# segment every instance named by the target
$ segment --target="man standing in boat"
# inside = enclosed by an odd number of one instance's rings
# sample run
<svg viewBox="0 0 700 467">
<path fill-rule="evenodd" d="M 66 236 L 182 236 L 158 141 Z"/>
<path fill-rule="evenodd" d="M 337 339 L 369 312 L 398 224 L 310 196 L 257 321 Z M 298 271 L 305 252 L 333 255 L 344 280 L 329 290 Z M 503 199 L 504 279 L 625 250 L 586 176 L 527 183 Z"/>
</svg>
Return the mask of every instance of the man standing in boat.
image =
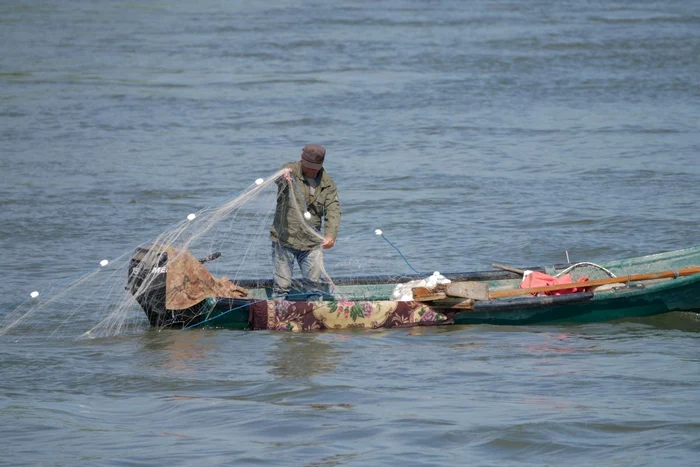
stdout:
<svg viewBox="0 0 700 467">
<path fill-rule="evenodd" d="M 308 288 L 314 291 L 328 292 L 331 282 L 323 267 L 323 249 L 333 248 L 339 230 L 341 213 L 336 184 L 323 168 L 326 151 L 322 145 L 308 144 L 302 150 L 300 161 L 283 165 L 284 172 L 278 183 L 278 193 L 276 211 L 270 234 L 272 242 L 273 277 L 273 291 L 275 296 L 283 296 L 290 292 L 294 261 L 298 263 Z"/>
</svg>

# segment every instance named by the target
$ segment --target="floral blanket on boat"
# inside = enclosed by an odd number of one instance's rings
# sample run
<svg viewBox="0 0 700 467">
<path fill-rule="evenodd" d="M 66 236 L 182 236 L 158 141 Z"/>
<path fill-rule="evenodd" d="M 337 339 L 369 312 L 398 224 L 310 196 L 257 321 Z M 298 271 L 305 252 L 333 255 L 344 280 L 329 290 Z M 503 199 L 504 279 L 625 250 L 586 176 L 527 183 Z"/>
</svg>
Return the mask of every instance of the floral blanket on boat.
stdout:
<svg viewBox="0 0 700 467">
<path fill-rule="evenodd" d="M 363 328 L 367 329 L 452 324 L 456 311 L 436 310 L 418 302 L 407 301 L 263 301 L 251 305 L 251 328 L 259 330 L 313 331 L 328 329 Z"/>
</svg>

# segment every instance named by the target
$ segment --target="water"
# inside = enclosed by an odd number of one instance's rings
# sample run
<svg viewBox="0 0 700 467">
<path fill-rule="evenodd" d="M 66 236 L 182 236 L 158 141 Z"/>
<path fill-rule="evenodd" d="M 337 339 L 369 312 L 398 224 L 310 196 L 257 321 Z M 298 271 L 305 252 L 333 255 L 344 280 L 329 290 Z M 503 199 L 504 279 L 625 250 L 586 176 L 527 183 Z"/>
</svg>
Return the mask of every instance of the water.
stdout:
<svg viewBox="0 0 700 467">
<path fill-rule="evenodd" d="M 379 3 L 208 2 L 17 2 L 0 5 L 0 307 L 23 299 L 31 291 L 90 270 L 103 258 L 115 258 L 198 210 L 230 198 L 297 155 L 307 141 L 327 146 L 327 168 L 339 186 L 344 216 L 337 248 L 327 253 L 328 265 L 363 256 L 362 235 L 380 227 L 418 270 L 448 272 L 487 268 L 493 261 L 521 266 L 574 260 L 598 261 L 698 245 L 700 184 L 700 7 L 690 2 L 424 2 L 395 0 Z M 6 465 L 150 464 L 245 465 L 695 465 L 700 449 L 698 315 L 676 313 L 649 319 L 591 325 L 505 328 L 483 326 L 295 335 L 222 331 L 138 332 L 114 338 L 77 341 L 26 336 L 0 340 L 0 455 Z M 399 260 L 388 263 L 398 275 L 408 272 Z"/>
</svg>

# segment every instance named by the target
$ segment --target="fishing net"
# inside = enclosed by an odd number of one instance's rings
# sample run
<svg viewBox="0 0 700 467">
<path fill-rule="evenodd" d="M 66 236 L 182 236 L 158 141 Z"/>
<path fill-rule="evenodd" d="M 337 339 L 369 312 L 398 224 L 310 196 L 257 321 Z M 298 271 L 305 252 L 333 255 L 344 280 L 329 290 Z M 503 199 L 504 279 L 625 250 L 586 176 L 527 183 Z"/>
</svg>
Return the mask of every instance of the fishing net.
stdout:
<svg viewBox="0 0 700 467">
<path fill-rule="evenodd" d="M 280 170 L 265 179 L 258 179 L 238 196 L 213 207 L 194 212 L 157 236 L 137 245 L 115 258 L 105 259 L 83 274 L 41 286 L 25 298 L 0 307 L 0 336 L 99 337 L 144 331 L 149 328 L 177 325 L 187 328 L 215 297 L 252 300 L 364 299 L 375 298 L 378 292 L 386 299 L 397 284 L 429 275 L 415 270 L 401 252 L 380 230 L 371 228 L 353 232 L 342 232 L 332 249 L 322 250 L 323 233 L 315 230 L 308 221 L 309 213 L 302 197 L 285 195 L 300 188 Z M 316 281 L 305 280 L 295 260 L 291 288 L 281 297 L 275 295 L 273 283 L 270 230 L 281 195 L 290 201 L 291 211 L 307 234 L 317 240 L 324 264 Z M 157 311 L 189 309 L 190 316 L 171 317 L 149 313 Z"/>
<path fill-rule="evenodd" d="M 567 267 L 556 274 L 556 277 L 560 277 L 566 274 L 569 274 L 574 282 L 578 281 L 585 278 L 591 280 L 606 279 L 616 277 L 614 273 L 602 266 L 591 262 L 579 262 Z"/>
</svg>

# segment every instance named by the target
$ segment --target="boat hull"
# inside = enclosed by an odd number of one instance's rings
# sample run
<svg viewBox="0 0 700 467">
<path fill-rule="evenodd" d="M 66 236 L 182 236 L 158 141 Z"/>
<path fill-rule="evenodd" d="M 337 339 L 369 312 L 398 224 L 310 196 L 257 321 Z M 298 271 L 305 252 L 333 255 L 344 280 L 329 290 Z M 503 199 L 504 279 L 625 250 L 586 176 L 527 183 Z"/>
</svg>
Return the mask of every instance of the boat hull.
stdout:
<svg viewBox="0 0 700 467">
<path fill-rule="evenodd" d="M 471 309 L 445 308 L 426 302 L 408 301 L 404 302 L 388 300 L 393 286 L 390 280 L 376 278 L 339 284 L 339 289 L 349 300 L 323 300 L 317 296 L 312 300 L 271 300 L 268 284 L 252 281 L 248 283 L 263 285 L 250 290 L 250 296 L 244 299 L 210 298 L 186 310 L 166 310 L 160 316 L 171 316 L 170 321 L 158 321 L 159 327 L 197 328 L 258 329 L 298 331 L 315 331 L 329 329 L 361 328 L 365 329 L 458 324 L 527 325 L 532 324 L 585 323 L 644 317 L 675 311 L 700 311 L 700 274 L 661 280 L 625 283 L 625 275 L 664 270 L 674 270 L 700 264 L 700 247 L 689 249 L 602 263 L 620 277 L 620 283 L 605 291 L 583 292 L 557 296 L 527 296 L 476 301 Z M 519 288 L 520 276 L 512 273 L 486 271 L 453 275 L 461 280 L 477 278 L 488 284 L 491 290 L 506 290 Z M 559 273 L 567 264 L 542 269 L 552 275 Z M 153 325 L 153 305 L 148 310 L 144 308 Z"/>
<path fill-rule="evenodd" d="M 455 324 L 479 324 L 512 325 L 570 323 L 590 323 L 651 316 L 676 311 L 700 311 L 700 282 L 695 279 L 689 284 L 675 284 L 656 291 L 630 289 L 597 294 L 589 301 L 579 303 L 542 305 L 536 308 L 522 308 L 511 310 L 485 309 L 479 307 L 459 314 L 454 318 Z"/>
</svg>

